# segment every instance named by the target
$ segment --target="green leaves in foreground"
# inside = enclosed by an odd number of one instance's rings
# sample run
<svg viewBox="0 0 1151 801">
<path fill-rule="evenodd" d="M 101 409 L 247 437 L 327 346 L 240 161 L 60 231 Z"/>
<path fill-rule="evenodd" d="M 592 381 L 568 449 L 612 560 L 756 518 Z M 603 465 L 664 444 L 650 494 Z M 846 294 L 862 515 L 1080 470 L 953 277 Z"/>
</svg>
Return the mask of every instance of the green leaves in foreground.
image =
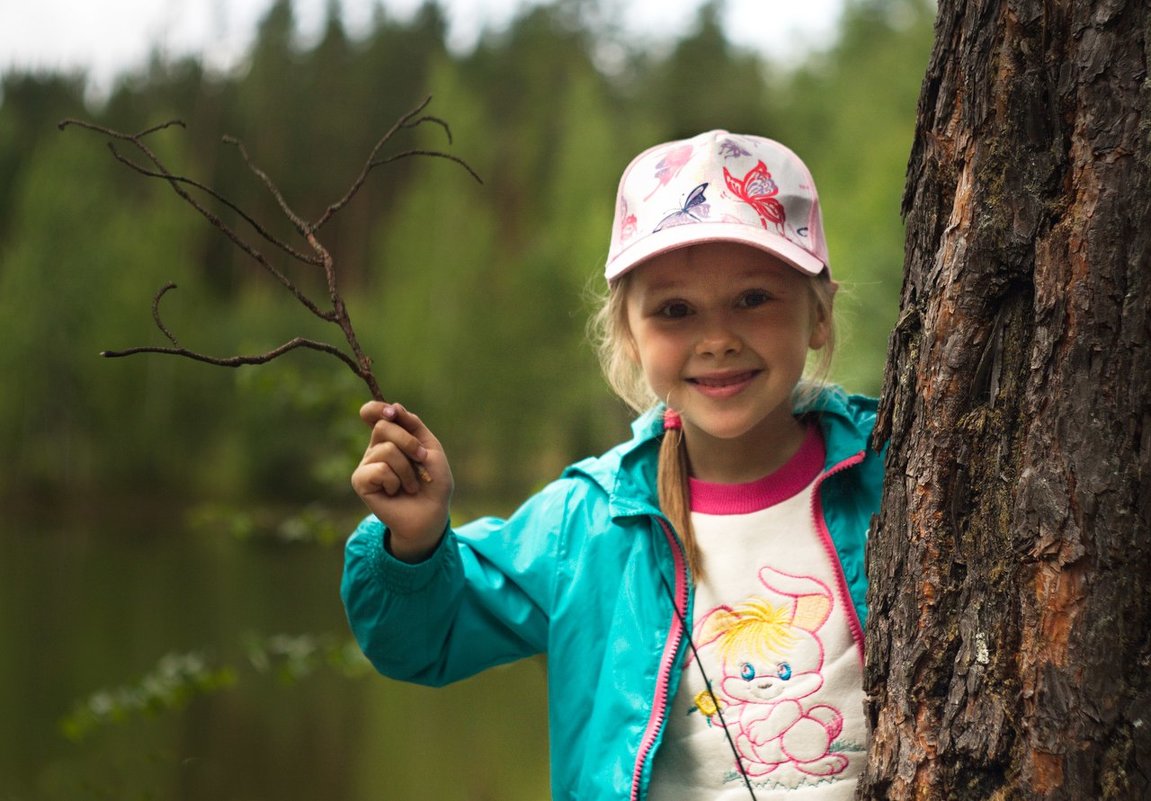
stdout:
<svg viewBox="0 0 1151 801">
<path fill-rule="evenodd" d="M 237 674 L 233 668 L 210 666 L 203 654 L 193 652 L 182 654 L 168 654 L 161 659 L 154 670 L 132 685 L 98 691 L 76 705 L 71 713 L 60 722 L 65 737 L 79 742 L 100 726 L 120 722 L 139 714 L 153 715 L 183 708 L 192 698 L 212 693 L 237 684 Z"/>
<path fill-rule="evenodd" d="M 99 690 L 76 704 L 71 713 L 60 722 L 61 731 L 70 741 L 79 742 L 101 727 L 126 721 L 142 715 L 153 716 L 180 711 L 196 698 L 210 695 L 239 685 L 244 671 L 260 676 L 269 676 L 284 684 L 291 684 L 306 678 L 322 668 L 330 668 L 347 677 L 357 677 L 365 673 L 368 665 L 353 641 L 337 639 L 330 635 L 273 635 L 264 637 L 252 637 L 246 644 L 247 663 L 243 666 L 215 664 L 202 652 L 170 653 L 161 658 L 154 669 L 134 683 L 114 688 Z"/>
</svg>

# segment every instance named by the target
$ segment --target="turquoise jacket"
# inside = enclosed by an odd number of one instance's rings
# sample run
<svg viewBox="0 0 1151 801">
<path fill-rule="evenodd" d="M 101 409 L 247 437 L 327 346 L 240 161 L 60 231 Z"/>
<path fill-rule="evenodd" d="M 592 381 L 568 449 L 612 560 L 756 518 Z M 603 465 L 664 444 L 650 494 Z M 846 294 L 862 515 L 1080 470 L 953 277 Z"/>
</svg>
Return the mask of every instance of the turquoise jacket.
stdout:
<svg viewBox="0 0 1151 801">
<path fill-rule="evenodd" d="M 638 801 L 646 797 L 654 754 L 662 736 L 665 714 L 676 691 L 687 646 L 672 597 L 684 620 L 691 620 L 693 593 L 680 541 L 658 509 L 655 487 L 658 441 L 662 434 L 661 410 L 654 410 L 635 421 L 633 438 L 599 457 L 581 461 L 528 501 L 508 519 L 483 518 L 447 532 L 438 549 L 418 565 L 399 562 L 386 551 L 384 526 L 373 516 L 363 521 L 349 541 L 341 592 L 351 627 L 364 653 L 383 675 L 437 687 L 488 668 L 542 652 L 547 652 L 552 796 L 558 801 Z M 828 454 L 817 494 L 826 528 L 841 562 L 846 586 L 862 623 L 866 615 L 865 540 L 871 517 L 878 510 L 882 480 L 882 457 L 867 446 L 877 407 L 872 400 L 826 389 L 804 412 L 818 417 Z"/>
</svg>

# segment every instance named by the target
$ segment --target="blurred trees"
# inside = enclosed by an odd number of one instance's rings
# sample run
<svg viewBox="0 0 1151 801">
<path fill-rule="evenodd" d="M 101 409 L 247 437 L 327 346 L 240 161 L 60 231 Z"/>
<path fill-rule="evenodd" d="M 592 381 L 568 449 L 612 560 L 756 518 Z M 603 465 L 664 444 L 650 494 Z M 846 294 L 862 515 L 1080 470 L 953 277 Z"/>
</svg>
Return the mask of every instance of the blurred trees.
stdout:
<svg viewBox="0 0 1151 801">
<path fill-rule="evenodd" d="M 487 33 L 467 54 L 448 50 L 443 12 L 431 2 L 406 21 L 379 11 L 367 31 L 348 32 L 334 2 L 319 40 L 303 45 L 296 34 L 291 0 L 276 0 L 262 22 L 243 71 L 216 75 L 194 60 L 158 61 L 144 74 L 125 75 L 106 103 L 85 108 L 83 79 L 49 74 L 9 74 L 2 79 L 0 158 L 0 375 L 0 493 L 14 498 L 126 496 L 282 500 L 347 495 L 346 480 L 360 449 L 356 411 L 364 391 L 330 360 L 301 352 L 257 371 L 228 371 L 155 355 L 104 363 L 97 351 L 154 342 L 148 303 L 162 282 L 181 284 L 164 306 L 172 328 L 190 347 L 223 355 L 263 349 L 295 333 L 317 335 L 313 322 L 162 184 L 124 171 L 89 135 L 56 132 L 55 121 L 73 115 L 131 131 L 177 116 L 190 125 L 155 137 L 174 169 L 216 187 L 263 221 L 280 221 L 279 212 L 220 135 L 235 134 L 302 213 L 313 216 L 341 193 L 380 134 L 427 93 L 435 96 L 430 111 L 451 123 L 454 145 L 433 125 L 408 135 L 396 147 L 432 145 L 465 158 L 486 179 L 483 188 L 447 161 L 406 160 L 379 171 L 328 231 L 358 327 L 387 395 L 417 409 L 445 440 L 456 463 L 461 503 L 513 503 L 573 458 L 610 446 L 626 432 L 627 413 L 604 387 L 583 330 L 607 246 L 615 182 L 631 155 L 657 141 L 716 127 L 774 135 L 807 159 L 821 189 L 833 262 L 847 313 L 837 375 L 855 391 L 877 392 L 899 285 L 903 237 L 898 207 L 933 14 L 930 0 L 850 0 L 837 41 L 798 64 L 769 63 L 724 41 L 715 3 L 703 7 L 696 28 L 662 52 L 636 51 L 596 18 L 596 4 L 569 0 L 525 10 L 505 31 Z M 316 292 L 318 275 L 292 275 Z"/>
</svg>

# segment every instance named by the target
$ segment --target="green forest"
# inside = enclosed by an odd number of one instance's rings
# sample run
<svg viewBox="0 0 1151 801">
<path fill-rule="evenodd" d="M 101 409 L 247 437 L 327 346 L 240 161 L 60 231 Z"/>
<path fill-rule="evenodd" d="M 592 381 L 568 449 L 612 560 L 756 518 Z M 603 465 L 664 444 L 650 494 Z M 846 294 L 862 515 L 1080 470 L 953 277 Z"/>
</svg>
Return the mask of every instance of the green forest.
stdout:
<svg viewBox="0 0 1151 801">
<path fill-rule="evenodd" d="M 464 54 L 447 49 L 445 13 L 432 2 L 404 21 L 380 11 L 368 30 L 347 31 L 335 3 L 317 40 L 300 42 L 290 0 L 277 0 L 263 18 L 243 69 L 216 75 L 195 59 L 153 60 L 146 70 L 122 76 L 108 97 L 90 101 L 83 75 L 11 72 L 3 77 L 0 119 L 0 360 L 5 387 L 0 396 L 0 485 L 11 510 L 149 500 L 167 506 L 205 501 L 298 505 L 327 501 L 355 507 L 346 480 L 363 445 L 356 411 L 367 391 L 348 369 L 325 355 L 299 351 L 266 366 L 227 370 L 165 355 L 101 360 L 100 351 L 166 343 L 151 318 L 152 295 L 169 280 L 180 287 L 164 299 L 164 320 L 186 347 L 219 356 L 264 351 L 300 334 L 342 344 L 338 329 L 318 321 L 162 182 L 139 175 L 113 160 L 101 135 L 56 124 L 73 117 L 132 133 L 173 118 L 186 122 L 147 139 L 173 171 L 216 189 L 288 242 L 294 235 L 270 195 L 221 136 L 236 136 L 302 215 L 311 219 L 346 191 L 381 134 L 429 95 L 428 112 L 450 124 L 452 142 L 435 123 L 400 132 L 388 147 L 438 149 L 467 161 L 484 180 L 481 186 L 450 160 L 411 158 L 380 168 L 325 232 L 355 324 L 386 396 L 417 410 L 445 442 L 456 468 L 460 505 L 513 503 L 575 458 L 607 448 L 625 433 L 629 413 L 605 388 L 584 332 L 606 251 L 615 183 L 629 158 L 650 144 L 716 127 L 771 136 L 787 143 L 807 161 L 820 188 L 835 275 L 841 283 L 836 379 L 854 391 L 876 394 L 898 296 L 902 259 L 901 192 L 933 17 L 928 0 L 850 0 L 835 39 L 797 64 L 769 61 L 725 41 L 717 2 L 703 7 L 692 29 L 664 47 L 639 49 L 578 1 L 533 7 Z M 283 264 L 286 274 L 319 300 L 325 292 L 314 268 Z M 204 197 L 225 222 L 250 235 L 233 211 Z"/>
<path fill-rule="evenodd" d="M 300 217 L 315 219 L 347 192 L 385 131 L 431 96 L 425 112 L 442 120 L 398 131 L 378 156 L 433 149 L 467 162 L 483 182 L 449 159 L 413 157 L 380 166 L 320 234 L 337 263 L 341 291 L 385 396 L 418 412 L 446 445 L 457 483 L 453 519 L 507 511 L 575 459 L 604 450 L 626 436 L 631 412 L 607 390 L 584 330 L 603 278 L 617 178 L 632 156 L 654 143 L 719 128 L 774 137 L 802 155 L 820 188 L 837 294 L 838 345 L 832 377 L 854 392 L 878 393 L 899 295 L 903 257 L 901 195 L 934 19 L 932 0 L 848 0 L 834 36 L 798 61 L 773 60 L 731 45 L 722 28 L 722 0 L 703 5 L 692 27 L 673 41 L 637 46 L 589 0 L 527 6 L 505 29 L 489 31 L 464 52 L 449 47 L 447 13 L 433 2 L 403 20 L 379 11 L 371 25 L 347 28 L 334 1 L 321 34 L 301 39 L 291 0 L 273 1 L 240 67 L 221 74 L 194 58 L 156 57 L 95 98 L 84 74 L 9 71 L 0 80 L 0 562 L 0 707 L 14 723 L 0 739 L 0 799 L 163 798 L 524 800 L 545 797 L 548 778 L 544 662 L 530 659 L 438 691 L 372 678 L 349 637 L 338 595 L 342 541 L 365 511 L 348 484 L 367 437 L 356 410 L 369 397 L 365 384 L 329 355 L 299 349 L 265 365 L 226 369 L 164 354 L 101 359 L 100 352 L 170 344 L 153 322 L 153 297 L 166 284 L 162 318 L 181 346 L 216 357 L 261 353 L 301 335 L 343 346 L 340 330 L 317 318 L 163 182 L 118 163 L 103 134 L 59 122 L 69 118 L 132 134 L 180 119 L 145 138 L 170 170 L 217 193 L 190 192 L 318 304 L 327 292 L 317 267 L 293 262 L 254 231 L 237 210 L 298 251 L 308 249 L 228 136 L 238 139 Z M 467 743 L 464 753 L 443 760 L 434 743 Z"/>
</svg>

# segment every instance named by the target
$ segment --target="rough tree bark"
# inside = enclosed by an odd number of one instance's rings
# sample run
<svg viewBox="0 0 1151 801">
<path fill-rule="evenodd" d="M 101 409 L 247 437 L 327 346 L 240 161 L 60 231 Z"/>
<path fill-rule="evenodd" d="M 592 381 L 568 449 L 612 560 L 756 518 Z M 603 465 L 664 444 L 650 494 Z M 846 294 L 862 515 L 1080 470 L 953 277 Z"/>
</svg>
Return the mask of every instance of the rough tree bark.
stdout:
<svg viewBox="0 0 1151 801">
<path fill-rule="evenodd" d="M 862 799 L 1151 799 L 1151 195 L 1151 87 L 1147 72 L 1151 33 L 1151 4 L 1142 0 L 941 0 L 904 199 L 908 238 L 901 315 L 892 339 L 877 436 L 890 442 L 884 509 L 872 538 L 869 569 L 872 582 L 866 671 L 873 739 Z"/>
</svg>

